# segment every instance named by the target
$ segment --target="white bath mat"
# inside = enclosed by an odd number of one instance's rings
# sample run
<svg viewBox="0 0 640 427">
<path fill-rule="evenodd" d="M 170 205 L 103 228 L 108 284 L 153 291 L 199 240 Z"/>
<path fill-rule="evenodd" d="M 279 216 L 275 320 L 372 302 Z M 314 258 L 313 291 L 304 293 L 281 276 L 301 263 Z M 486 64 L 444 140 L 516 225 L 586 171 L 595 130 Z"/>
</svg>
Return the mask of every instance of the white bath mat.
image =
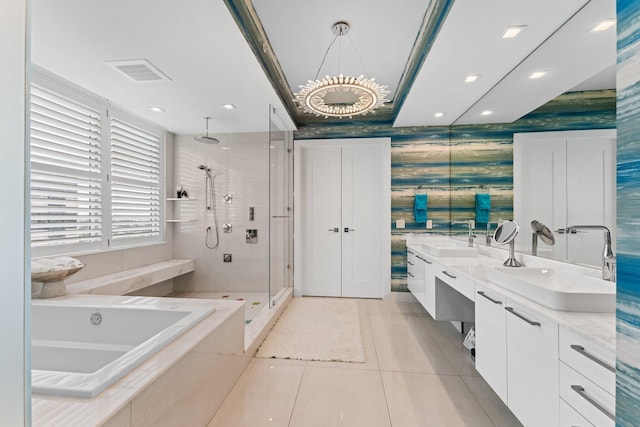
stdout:
<svg viewBox="0 0 640 427">
<path fill-rule="evenodd" d="M 294 298 L 268 335 L 264 342 L 258 351 L 255 357 L 323 361 L 335 361 L 365 363 L 365 358 L 363 342 L 358 312 L 357 302 L 352 300 L 329 298 Z"/>
</svg>

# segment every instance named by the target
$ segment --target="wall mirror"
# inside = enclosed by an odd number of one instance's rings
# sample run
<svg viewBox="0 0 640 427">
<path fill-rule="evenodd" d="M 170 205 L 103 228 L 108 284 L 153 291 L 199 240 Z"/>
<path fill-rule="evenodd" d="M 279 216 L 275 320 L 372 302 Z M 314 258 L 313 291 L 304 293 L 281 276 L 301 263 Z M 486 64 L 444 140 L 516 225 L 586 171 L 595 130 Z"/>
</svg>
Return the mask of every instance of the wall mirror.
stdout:
<svg viewBox="0 0 640 427">
<path fill-rule="evenodd" d="M 615 241 L 615 213 L 616 169 L 615 160 L 616 130 L 590 130 L 584 131 L 526 133 L 514 134 L 514 219 L 521 224 L 533 224 L 531 233 L 520 233 L 516 240 L 517 251 L 578 264 L 601 266 L 604 241 L 604 232 L 600 230 L 574 230 L 566 233 L 567 228 L 577 225 L 599 225 L 609 228 Z"/>
</svg>

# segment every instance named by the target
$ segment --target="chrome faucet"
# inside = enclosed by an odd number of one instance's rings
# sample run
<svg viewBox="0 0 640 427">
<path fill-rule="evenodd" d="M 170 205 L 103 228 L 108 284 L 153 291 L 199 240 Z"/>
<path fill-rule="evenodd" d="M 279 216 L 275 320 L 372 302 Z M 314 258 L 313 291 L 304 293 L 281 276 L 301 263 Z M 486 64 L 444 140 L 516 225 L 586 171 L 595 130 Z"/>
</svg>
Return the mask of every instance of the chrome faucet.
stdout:
<svg viewBox="0 0 640 427">
<path fill-rule="evenodd" d="M 465 220 L 463 221 L 454 221 L 453 220 L 452 225 L 459 224 L 463 224 L 463 223 L 468 225 L 468 245 L 469 247 L 473 247 L 473 243 L 476 236 L 473 232 L 473 228 L 475 221 L 473 220 Z"/>
<path fill-rule="evenodd" d="M 602 259 L 602 276 L 603 280 L 607 280 L 612 282 L 616 282 L 616 258 L 612 250 L 611 232 L 606 226 L 600 225 L 576 225 L 565 228 L 564 232 L 574 234 L 578 230 L 601 230 L 605 232 L 604 237 L 605 242 L 604 245 Z"/>
<path fill-rule="evenodd" d="M 491 222 L 487 222 L 486 227 L 486 229 L 485 242 L 487 246 L 491 246 L 492 242 L 493 233 L 491 233 Z"/>
</svg>

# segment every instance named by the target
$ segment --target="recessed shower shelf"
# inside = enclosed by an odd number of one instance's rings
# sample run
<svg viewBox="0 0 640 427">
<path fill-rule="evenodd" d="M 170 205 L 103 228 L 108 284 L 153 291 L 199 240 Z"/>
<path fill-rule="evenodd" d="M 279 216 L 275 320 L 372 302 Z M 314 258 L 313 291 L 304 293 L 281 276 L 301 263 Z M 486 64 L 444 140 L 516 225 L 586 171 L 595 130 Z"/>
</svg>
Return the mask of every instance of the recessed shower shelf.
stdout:
<svg viewBox="0 0 640 427">
<path fill-rule="evenodd" d="M 170 201 L 194 201 L 198 199 L 194 198 L 168 198 L 165 200 Z"/>
<path fill-rule="evenodd" d="M 195 219 L 169 219 L 165 221 L 168 223 L 180 223 L 195 222 Z"/>
</svg>

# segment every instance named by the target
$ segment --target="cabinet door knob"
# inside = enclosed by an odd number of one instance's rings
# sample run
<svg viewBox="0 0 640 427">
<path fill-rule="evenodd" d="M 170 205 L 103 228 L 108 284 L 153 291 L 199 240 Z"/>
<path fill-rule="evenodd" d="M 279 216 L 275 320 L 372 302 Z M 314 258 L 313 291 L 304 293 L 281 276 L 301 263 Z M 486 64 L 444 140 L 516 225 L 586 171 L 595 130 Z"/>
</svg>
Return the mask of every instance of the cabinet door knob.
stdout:
<svg viewBox="0 0 640 427">
<path fill-rule="evenodd" d="M 442 271 L 442 273 L 453 279 L 454 279 L 458 278 L 454 275 L 446 271 Z"/>
<path fill-rule="evenodd" d="M 574 345 L 570 345 L 570 348 L 603 367 L 610 371 L 614 373 L 616 372 L 616 369 L 605 362 L 599 359 L 585 350 L 584 346 L 572 344 Z"/>
<path fill-rule="evenodd" d="M 334 227 L 336 228 L 331 228 L 327 230 L 330 231 L 337 233 L 340 231 L 339 227 Z"/>
<path fill-rule="evenodd" d="M 344 230 L 345 233 L 352 232 L 356 230 L 346 227 L 345 226 Z"/>
<path fill-rule="evenodd" d="M 505 307 L 505 310 L 528 323 L 529 324 L 533 326 L 541 326 L 541 322 L 533 321 L 520 314 L 515 311 L 513 307 Z"/>
<path fill-rule="evenodd" d="M 615 415 L 612 413 L 601 404 L 595 400 L 595 399 L 588 395 L 583 387 L 579 385 L 571 385 L 571 389 L 596 408 L 612 420 L 615 421 Z"/>
<path fill-rule="evenodd" d="M 477 293 L 490 301 L 495 304 L 497 304 L 501 305 L 502 303 L 501 301 L 497 300 L 494 299 L 490 297 L 483 291 L 477 291 Z"/>
</svg>

